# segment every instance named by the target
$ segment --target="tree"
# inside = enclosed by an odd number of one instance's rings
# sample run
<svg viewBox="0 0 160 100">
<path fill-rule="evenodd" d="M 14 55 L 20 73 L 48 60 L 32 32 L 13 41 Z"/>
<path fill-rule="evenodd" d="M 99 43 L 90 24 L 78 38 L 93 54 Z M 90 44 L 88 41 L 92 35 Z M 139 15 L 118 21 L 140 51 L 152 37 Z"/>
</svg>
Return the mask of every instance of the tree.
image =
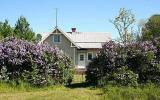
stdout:
<svg viewBox="0 0 160 100">
<path fill-rule="evenodd" d="M 155 38 L 160 36 L 160 15 L 154 15 L 152 16 L 151 16 L 145 24 L 145 25 L 142 29 L 142 39 L 145 40 L 151 40 Z"/>
<path fill-rule="evenodd" d="M 36 36 L 36 40 L 37 42 L 41 41 L 42 37 L 42 35 L 41 34 L 37 34 Z"/>
<path fill-rule="evenodd" d="M 125 45 L 128 43 L 130 43 L 132 39 L 133 24 L 135 23 L 135 17 L 131 10 L 127 10 L 123 8 L 121 8 L 119 12 L 119 15 L 114 18 L 116 19 L 112 20 L 111 19 L 111 23 L 113 23 L 115 27 L 118 31 L 120 38 L 120 42 L 124 44 Z"/>
<path fill-rule="evenodd" d="M 25 17 L 21 16 L 20 17 L 17 22 L 15 26 L 14 32 L 16 37 L 21 38 L 19 39 L 24 39 L 30 41 L 34 41 L 35 39 L 35 34 L 29 26 L 31 25 L 27 22 L 27 21 Z"/>
<path fill-rule="evenodd" d="M 1 38 L 12 37 L 13 35 L 13 31 L 12 27 L 8 24 L 8 20 L 5 20 L 4 24 L 2 21 L 0 24 L 0 32 Z"/>
<path fill-rule="evenodd" d="M 0 40 L 3 36 L 2 35 L 2 31 L 1 33 L 3 24 L 4 23 L 0 22 Z"/>
<path fill-rule="evenodd" d="M 136 36 L 135 39 L 136 37 L 136 41 L 141 41 L 142 39 L 142 29 L 144 28 L 146 21 L 147 20 L 141 19 L 138 23 L 138 27 L 137 25 L 138 30 L 135 32 L 138 33 L 134 36 Z"/>
</svg>

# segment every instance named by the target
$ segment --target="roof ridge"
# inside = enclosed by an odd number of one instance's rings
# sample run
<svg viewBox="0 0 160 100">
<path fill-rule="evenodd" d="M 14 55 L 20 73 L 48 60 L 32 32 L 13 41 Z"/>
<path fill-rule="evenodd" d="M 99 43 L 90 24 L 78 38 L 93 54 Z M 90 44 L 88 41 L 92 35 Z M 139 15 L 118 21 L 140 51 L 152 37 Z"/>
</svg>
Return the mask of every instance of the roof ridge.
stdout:
<svg viewBox="0 0 160 100">
<path fill-rule="evenodd" d="M 68 33 L 112 33 L 110 32 L 65 32 Z"/>
</svg>

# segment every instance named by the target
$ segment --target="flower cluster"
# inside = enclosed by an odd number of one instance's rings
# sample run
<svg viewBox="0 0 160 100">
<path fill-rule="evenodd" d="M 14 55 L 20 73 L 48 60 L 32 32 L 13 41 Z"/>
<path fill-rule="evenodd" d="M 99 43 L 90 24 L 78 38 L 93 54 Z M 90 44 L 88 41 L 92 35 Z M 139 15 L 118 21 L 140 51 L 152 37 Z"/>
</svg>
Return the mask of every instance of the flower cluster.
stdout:
<svg viewBox="0 0 160 100">
<path fill-rule="evenodd" d="M 44 85 L 60 83 L 65 83 L 67 80 L 68 75 L 62 75 L 67 72 L 63 72 L 65 71 L 70 71 L 72 64 L 71 65 L 71 60 L 61 52 L 58 48 L 49 46 L 48 44 L 35 44 L 31 42 L 25 41 L 27 40 L 22 40 L 14 38 L 9 38 L 2 40 L 0 43 L 0 68 L 1 70 L 0 75 L 0 79 L 2 80 L 6 80 L 7 79 L 8 81 L 12 80 L 17 81 L 22 80 L 30 83 L 36 85 Z M 5 72 L 4 70 L 5 68 Z M 5 75 L 5 79 L 4 78 Z"/>
<path fill-rule="evenodd" d="M 110 41 L 104 44 L 102 48 L 103 49 L 100 49 L 96 57 L 87 67 L 86 76 L 86 80 L 87 82 L 96 84 L 100 85 L 105 84 L 109 81 L 113 81 L 117 82 L 122 85 L 130 85 L 130 83 L 135 83 L 135 85 L 137 80 L 140 83 L 152 82 L 156 83 L 160 83 L 160 39 L 155 39 L 154 41 L 150 41 L 136 42 L 131 44 L 123 45 L 113 42 L 115 41 Z M 120 69 L 123 69 L 122 66 L 125 66 L 126 73 L 124 70 L 117 71 Z M 130 72 L 127 75 L 126 72 Z M 128 80 L 132 80 L 132 82 L 130 81 Z M 134 84 L 131 85 L 135 86 Z"/>
</svg>

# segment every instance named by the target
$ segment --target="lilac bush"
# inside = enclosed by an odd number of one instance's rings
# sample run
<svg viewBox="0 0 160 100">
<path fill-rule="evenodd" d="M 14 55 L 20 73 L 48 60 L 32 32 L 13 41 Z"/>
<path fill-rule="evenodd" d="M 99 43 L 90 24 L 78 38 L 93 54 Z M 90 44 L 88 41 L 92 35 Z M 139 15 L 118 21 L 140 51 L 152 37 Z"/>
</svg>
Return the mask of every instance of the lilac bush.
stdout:
<svg viewBox="0 0 160 100">
<path fill-rule="evenodd" d="M 118 68 L 113 74 L 113 82 L 115 85 L 119 85 L 122 86 L 120 85 L 127 86 L 134 86 L 134 87 L 138 86 L 138 80 L 137 82 L 138 77 L 134 72 L 130 70 L 125 66 L 124 67 Z"/>
<path fill-rule="evenodd" d="M 160 55 L 158 47 L 160 44 L 159 45 L 159 40 L 155 39 L 154 41 L 149 41 L 137 42 L 137 43 L 133 45 L 132 43 L 131 47 L 133 47 L 129 49 L 127 53 L 128 53 L 127 58 L 127 64 L 130 69 L 131 70 L 133 70 L 137 75 L 138 73 L 139 82 L 141 83 L 152 82 L 156 83 L 160 83 L 160 72 L 159 68 L 160 69 L 159 55 L 159 53 Z M 155 42 L 156 41 L 158 42 Z"/>
<path fill-rule="evenodd" d="M 96 84 L 100 85 L 103 85 L 107 83 L 107 81 L 112 81 L 113 78 L 112 75 L 115 71 L 117 69 L 123 66 L 125 66 L 125 61 L 126 63 L 124 48 L 122 45 L 118 44 L 117 45 L 114 41 L 110 41 L 108 42 L 107 43 L 103 45 L 102 49 L 100 49 L 98 53 L 96 58 L 94 58 L 92 62 L 87 66 L 86 76 L 86 80 L 87 82 L 93 84 L 91 83 L 98 85 Z"/>
<path fill-rule="evenodd" d="M 44 44 L 35 44 L 31 42 L 29 42 L 25 40 L 21 40 L 14 38 L 9 38 L 2 40 L 0 43 L 0 67 L 1 71 L 0 74 L 0 78 L 1 80 L 10 81 L 17 81 L 22 80 L 31 83 L 31 84 L 40 86 L 42 85 L 59 84 L 63 84 L 67 82 L 68 78 L 72 78 L 72 68 L 71 69 L 72 64 L 70 59 L 61 52 L 58 48 L 49 46 L 50 45 Z M 70 74 L 65 74 L 67 72 Z"/>
<path fill-rule="evenodd" d="M 90 83 L 98 85 L 104 85 L 111 81 L 113 81 L 120 84 L 121 85 L 136 86 L 136 83 L 148 83 L 146 82 L 160 83 L 160 39 L 158 38 L 153 41 L 133 42 L 135 43 L 129 44 L 126 45 L 126 46 L 113 42 L 115 41 L 110 41 L 104 44 L 102 48 L 103 49 L 100 49 L 98 55 L 97 53 L 97 57 L 93 59 L 91 63 L 87 66 L 86 76 L 86 80 L 89 84 Z M 119 75 L 126 76 L 125 72 L 128 72 L 130 77 L 121 78 L 118 78 L 117 75 Z M 125 65 L 126 70 L 121 70 Z"/>
</svg>

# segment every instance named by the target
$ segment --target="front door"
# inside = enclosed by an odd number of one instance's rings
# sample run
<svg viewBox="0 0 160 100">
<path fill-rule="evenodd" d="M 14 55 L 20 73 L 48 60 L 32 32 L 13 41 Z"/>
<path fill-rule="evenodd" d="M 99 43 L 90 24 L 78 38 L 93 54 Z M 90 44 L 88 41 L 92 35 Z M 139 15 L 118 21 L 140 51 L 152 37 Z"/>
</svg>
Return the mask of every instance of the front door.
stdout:
<svg viewBox="0 0 160 100">
<path fill-rule="evenodd" d="M 85 53 L 79 53 L 78 56 L 78 68 L 85 68 Z"/>
</svg>

